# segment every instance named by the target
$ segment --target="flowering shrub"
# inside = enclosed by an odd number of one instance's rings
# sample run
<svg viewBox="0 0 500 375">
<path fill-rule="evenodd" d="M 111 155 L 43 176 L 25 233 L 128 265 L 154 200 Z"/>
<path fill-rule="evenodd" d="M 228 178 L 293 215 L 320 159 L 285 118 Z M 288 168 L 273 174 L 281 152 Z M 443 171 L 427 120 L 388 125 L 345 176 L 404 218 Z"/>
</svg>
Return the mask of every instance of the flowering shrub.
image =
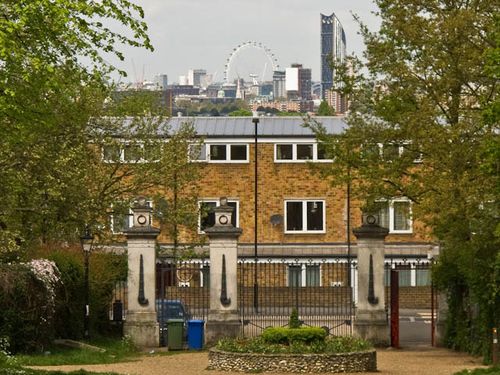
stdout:
<svg viewBox="0 0 500 375">
<path fill-rule="evenodd" d="M 50 342 L 53 337 L 53 322 L 57 289 L 60 284 L 60 275 L 55 263 L 39 258 L 28 263 L 8 264 L 0 264 L 0 305 L 4 308 L 0 309 L 0 336 L 6 338 L 11 344 L 10 350 L 14 352 L 21 350 L 30 350 L 41 349 Z M 5 347 L 5 342 L 0 342 L 1 347 Z"/>
<path fill-rule="evenodd" d="M 55 305 L 56 293 L 56 289 L 61 283 L 61 276 L 59 271 L 55 263 L 46 259 L 35 259 L 27 264 L 30 269 L 38 280 L 40 280 L 44 285 L 47 291 L 47 305 L 50 309 L 49 313 L 53 314 Z"/>
</svg>

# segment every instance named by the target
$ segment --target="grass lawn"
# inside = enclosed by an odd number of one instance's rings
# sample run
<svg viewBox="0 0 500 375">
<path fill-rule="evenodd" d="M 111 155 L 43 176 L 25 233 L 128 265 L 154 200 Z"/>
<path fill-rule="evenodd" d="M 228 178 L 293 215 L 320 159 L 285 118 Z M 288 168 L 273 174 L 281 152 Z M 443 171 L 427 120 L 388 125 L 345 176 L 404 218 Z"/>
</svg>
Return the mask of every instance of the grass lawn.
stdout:
<svg viewBox="0 0 500 375">
<path fill-rule="evenodd" d="M 72 372 L 49 371 L 35 370 L 17 367 L 7 366 L 9 367 L 0 367 L 0 375 L 63 375 L 67 374 L 76 375 L 84 375 L 88 374 L 97 375 L 119 375 L 115 373 L 93 373 L 81 370 Z"/>
<path fill-rule="evenodd" d="M 456 373 L 454 374 L 456 375 L 500 375 L 500 366 L 495 366 L 485 369 L 464 370 Z"/>
<path fill-rule="evenodd" d="M 100 338 L 92 341 L 90 344 L 106 350 L 103 352 L 82 348 L 72 348 L 60 345 L 55 345 L 47 349 L 44 353 L 27 355 L 16 355 L 15 358 L 17 364 L 24 366 L 40 366 L 61 365 L 84 364 L 102 364 L 134 360 L 141 355 L 134 347 L 131 343 L 125 340 L 104 338 Z"/>
</svg>

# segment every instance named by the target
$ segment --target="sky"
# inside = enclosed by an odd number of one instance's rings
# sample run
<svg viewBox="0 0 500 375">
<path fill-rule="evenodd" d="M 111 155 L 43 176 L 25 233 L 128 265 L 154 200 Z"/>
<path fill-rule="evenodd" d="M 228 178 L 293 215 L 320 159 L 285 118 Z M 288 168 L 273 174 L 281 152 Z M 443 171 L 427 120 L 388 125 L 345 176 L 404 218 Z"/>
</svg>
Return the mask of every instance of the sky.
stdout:
<svg viewBox="0 0 500 375">
<path fill-rule="evenodd" d="M 133 82 L 152 79 L 155 74 L 167 74 L 169 83 L 178 82 L 180 75 L 187 75 L 188 69 L 205 69 L 208 73 L 215 74 L 216 81 L 222 81 L 226 62 L 234 48 L 246 41 L 253 41 L 261 43 L 271 50 L 282 69 L 289 67 L 293 63 L 300 63 L 306 68 L 311 68 L 313 80 L 318 81 L 320 77 L 320 13 L 328 15 L 335 13 L 345 30 L 347 42 L 347 52 L 361 55 L 364 48 L 358 25 L 354 20 L 352 13 L 357 14 L 370 29 L 375 30 L 379 24 L 377 17 L 372 13 L 377 7 L 369 0 L 352 0 L 348 1 L 330 0 L 134 0 L 143 7 L 150 37 L 155 50 L 153 53 L 139 48 L 123 47 L 125 61 L 113 63 L 129 74 L 122 82 Z M 230 77 L 239 76 L 245 78 L 251 73 L 269 78 L 272 73 L 270 60 L 262 50 L 257 48 L 246 48 L 235 54 L 232 58 L 228 73 Z"/>
</svg>

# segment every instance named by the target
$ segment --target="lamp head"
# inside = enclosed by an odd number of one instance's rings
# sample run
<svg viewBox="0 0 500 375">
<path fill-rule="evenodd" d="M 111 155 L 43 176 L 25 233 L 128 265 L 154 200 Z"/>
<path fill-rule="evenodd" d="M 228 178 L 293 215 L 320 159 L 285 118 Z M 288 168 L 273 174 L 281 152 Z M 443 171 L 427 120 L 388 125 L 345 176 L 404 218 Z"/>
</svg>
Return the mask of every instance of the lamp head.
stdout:
<svg viewBox="0 0 500 375">
<path fill-rule="evenodd" d="M 91 232 L 89 226 L 86 226 L 85 229 L 84 233 L 80 236 L 80 241 L 82 248 L 86 253 L 90 252 L 94 238 L 94 237 Z"/>
</svg>

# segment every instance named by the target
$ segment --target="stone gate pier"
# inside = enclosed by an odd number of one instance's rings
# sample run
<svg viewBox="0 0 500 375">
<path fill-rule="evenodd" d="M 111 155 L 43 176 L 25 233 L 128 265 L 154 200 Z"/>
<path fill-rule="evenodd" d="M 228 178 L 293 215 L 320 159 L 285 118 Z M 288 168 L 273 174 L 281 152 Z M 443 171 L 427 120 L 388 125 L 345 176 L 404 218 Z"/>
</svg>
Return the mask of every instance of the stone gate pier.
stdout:
<svg viewBox="0 0 500 375">
<path fill-rule="evenodd" d="M 128 256 L 128 278 L 127 284 L 128 290 L 127 297 L 128 307 L 127 316 L 124 326 L 124 334 L 130 336 L 137 347 L 157 347 L 159 343 L 159 327 L 157 321 L 155 297 L 155 291 L 156 239 L 159 234 L 160 230 L 151 226 L 152 220 L 152 210 L 147 203 L 145 198 L 138 197 L 133 207 L 133 226 L 125 232 L 127 238 Z"/>
<path fill-rule="evenodd" d="M 354 229 L 353 232 L 357 239 L 358 275 L 358 302 L 355 322 L 354 323 L 354 335 L 370 341 L 377 346 L 388 346 L 390 343 L 390 333 L 385 308 L 384 271 L 384 259 L 385 255 L 384 244 L 384 240 L 388 233 L 388 229 L 378 226 L 378 216 L 369 214 L 363 216 L 363 222 L 362 226 Z"/>
<path fill-rule="evenodd" d="M 206 342 L 211 343 L 215 342 L 222 337 L 235 337 L 239 335 L 241 331 L 241 323 L 239 318 L 238 307 L 237 266 L 237 241 L 242 232 L 241 228 L 235 228 L 232 224 L 232 220 L 233 208 L 227 204 L 227 198 L 220 198 L 220 206 L 214 208 L 215 218 L 215 225 L 204 230 L 209 239 L 210 263 L 210 292 L 209 311 L 206 326 Z"/>
</svg>

